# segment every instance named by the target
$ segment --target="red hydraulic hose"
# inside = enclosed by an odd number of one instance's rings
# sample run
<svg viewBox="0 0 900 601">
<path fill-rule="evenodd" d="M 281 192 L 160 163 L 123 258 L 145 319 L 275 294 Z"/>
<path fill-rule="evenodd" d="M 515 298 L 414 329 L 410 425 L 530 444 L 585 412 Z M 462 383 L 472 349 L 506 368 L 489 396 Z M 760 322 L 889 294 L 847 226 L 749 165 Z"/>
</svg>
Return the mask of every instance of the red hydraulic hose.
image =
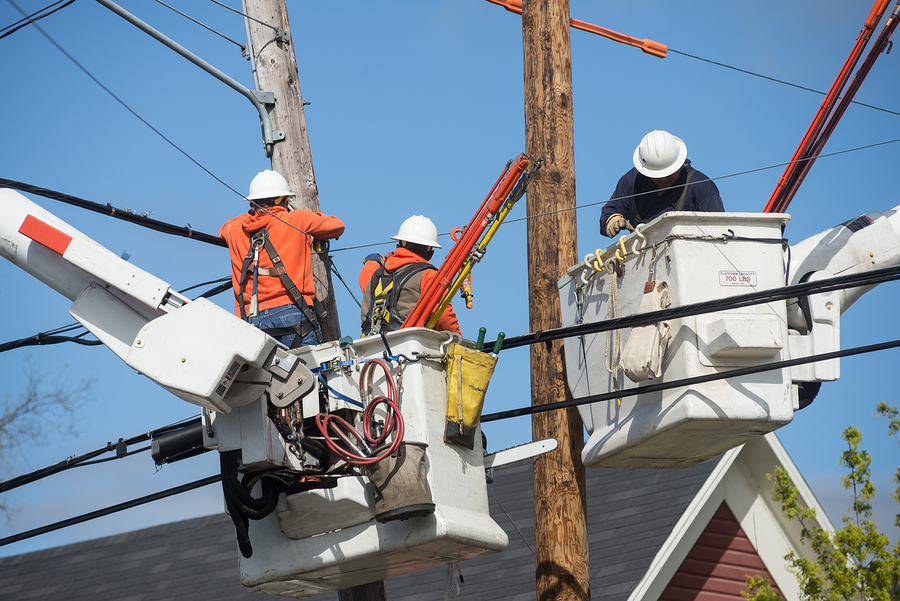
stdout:
<svg viewBox="0 0 900 601">
<path fill-rule="evenodd" d="M 807 160 L 800 164 L 796 174 L 789 187 L 785 190 L 783 203 L 785 207 L 790 203 L 793 197 L 827 142 L 834 129 L 848 107 L 862 83 L 867 76 L 878 57 L 885 48 L 892 34 L 900 21 L 900 1 L 896 6 L 857 72 L 824 128 L 821 134 L 809 152 Z"/>
<path fill-rule="evenodd" d="M 362 436 L 349 422 L 334 414 L 317 414 L 315 420 L 318 428 L 330 450 L 347 463 L 360 466 L 371 465 L 380 461 L 397 450 L 403 439 L 405 432 L 405 424 L 397 404 L 398 400 L 397 388 L 389 369 L 382 359 L 374 359 L 365 363 L 360 375 L 360 392 L 370 386 L 373 378 L 372 370 L 377 364 L 384 371 L 387 396 L 376 396 L 367 404 L 363 414 L 362 426 L 363 432 Z M 374 434 L 374 409 L 381 404 L 386 404 L 388 409 L 383 429 L 377 438 Z M 361 452 L 359 447 L 376 448 L 383 445 L 391 433 L 394 437 L 387 448 L 377 454 L 366 455 Z M 338 437 L 344 446 L 340 445 L 332 436 Z M 349 434 L 360 444 L 352 440 Z"/>
<path fill-rule="evenodd" d="M 841 91 L 844 87 L 887 6 L 888 0 L 876 0 L 851 52 L 838 75 L 821 104 L 814 118 L 781 177 L 778 182 L 763 211 L 767 213 L 784 212 L 789 202 L 785 202 L 785 189 L 791 187 L 791 181 L 799 171 L 799 166 L 803 160 L 809 156 L 809 151 L 815 142 L 827 118 L 838 99 Z"/>
<path fill-rule="evenodd" d="M 524 154 L 520 154 L 511 165 L 507 165 L 493 189 L 442 263 L 435 277 L 427 289 L 423 289 L 420 298 L 401 327 L 403 328 L 424 326 L 442 299 L 465 260 L 492 219 L 500 210 L 513 188 L 531 162 Z"/>
</svg>

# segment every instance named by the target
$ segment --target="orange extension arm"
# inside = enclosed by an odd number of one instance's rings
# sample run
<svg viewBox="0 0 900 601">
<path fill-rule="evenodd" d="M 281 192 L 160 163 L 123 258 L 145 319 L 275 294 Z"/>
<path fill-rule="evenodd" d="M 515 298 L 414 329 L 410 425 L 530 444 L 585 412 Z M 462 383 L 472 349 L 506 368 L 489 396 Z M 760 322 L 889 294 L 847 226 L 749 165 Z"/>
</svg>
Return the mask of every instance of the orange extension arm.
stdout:
<svg viewBox="0 0 900 601">
<path fill-rule="evenodd" d="M 510 161 L 474 216 L 445 258 L 431 284 L 430 288 L 422 290 L 421 296 L 401 326 L 403 328 L 424 326 L 440 303 L 473 248 L 494 217 L 500 210 L 521 176 L 530 165 L 530 161 L 524 154 L 520 154 L 514 161 Z"/>
<path fill-rule="evenodd" d="M 812 149 L 827 119 L 839 97 L 871 36 L 886 8 L 889 0 L 876 0 L 860 33 L 857 37 L 854 46 L 808 128 L 776 186 L 763 210 L 766 213 L 780 213 L 786 210 L 798 186 L 798 174 L 803 171 L 804 163 L 810 159 Z"/>
<path fill-rule="evenodd" d="M 574 19 L 569 19 L 571 27 L 599 35 L 620 43 L 640 48 L 644 53 L 661 58 L 665 58 L 667 54 L 667 45 L 645 39 L 639 39 L 604 28 L 587 22 Z M 487 1 L 501 6 L 510 12 L 521 15 L 523 10 L 522 0 L 487 0 Z"/>
</svg>

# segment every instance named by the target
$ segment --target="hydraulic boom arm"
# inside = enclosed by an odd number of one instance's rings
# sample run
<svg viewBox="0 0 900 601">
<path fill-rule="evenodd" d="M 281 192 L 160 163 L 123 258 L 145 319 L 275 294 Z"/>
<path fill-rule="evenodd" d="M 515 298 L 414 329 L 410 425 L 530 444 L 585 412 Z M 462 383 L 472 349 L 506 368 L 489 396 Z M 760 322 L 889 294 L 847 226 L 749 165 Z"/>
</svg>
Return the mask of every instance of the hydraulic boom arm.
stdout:
<svg viewBox="0 0 900 601">
<path fill-rule="evenodd" d="M 313 389 L 315 381 L 310 371 L 266 334 L 205 299 L 190 300 L 171 289 L 167 283 L 120 258 L 14 190 L 0 188 L 0 255 L 74 302 L 69 313 L 131 367 L 186 401 L 224 413 L 253 401 L 267 390 L 282 403 L 290 403 Z"/>
</svg>

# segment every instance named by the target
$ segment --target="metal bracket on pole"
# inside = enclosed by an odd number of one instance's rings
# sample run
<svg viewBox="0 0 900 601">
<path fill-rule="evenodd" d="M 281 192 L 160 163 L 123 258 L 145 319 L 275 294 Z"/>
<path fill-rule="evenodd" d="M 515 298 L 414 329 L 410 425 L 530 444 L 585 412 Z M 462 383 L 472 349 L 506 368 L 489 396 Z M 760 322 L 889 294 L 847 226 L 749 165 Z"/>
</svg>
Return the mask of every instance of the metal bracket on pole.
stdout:
<svg viewBox="0 0 900 601">
<path fill-rule="evenodd" d="M 290 36 L 288 32 L 279 28 L 275 28 L 275 37 L 277 41 L 287 44 L 290 44 Z"/>
<path fill-rule="evenodd" d="M 285 133 L 281 131 L 273 131 L 269 115 L 269 108 L 275 104 L 275 98 L 274 93 L 249 89 L 221 71 L 116 4 L 109 0 L 95 0 L 99 3 L 193 63 L 249 99 L 257 109 L 260 117 L 262 133 L 266 156 L 271 157 L 274 150 L 274 144 L 285 139 Z M 285 36 L 285 32 L 279 32 Z"/>
</svg>

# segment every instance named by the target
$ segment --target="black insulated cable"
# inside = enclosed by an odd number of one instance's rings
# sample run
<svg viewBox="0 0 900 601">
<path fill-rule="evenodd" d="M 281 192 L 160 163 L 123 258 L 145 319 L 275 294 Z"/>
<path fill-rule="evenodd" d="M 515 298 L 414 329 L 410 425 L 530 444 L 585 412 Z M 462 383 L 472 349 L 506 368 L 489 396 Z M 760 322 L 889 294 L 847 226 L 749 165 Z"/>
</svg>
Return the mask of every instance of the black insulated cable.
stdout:
<svg viewBox="0 0 900 601">
<path fill-rule="evenodd" d="M 75 0 L 61 0 L 23 18 L 18 21 L 0 29 L 0 40 L 36 21 L 46 17 L 74 3 Z"/>
<path fill-rule="evenodd" d="M 239 548 L 243 556 L 247 558 L 251 557 L 253 552 L 249 536 L 249 519 L 260 520 L 272 513 L 275 509 L 279 495 L 284 488 L 277 480 L 268 478 L 261 478 L 262 496 L 258 498 L 253 497 L 244 482 L 238 479 L 238 464 L 239 450 L 220 452 L 221 480 L 226 506 L 234 524 Z M 254 475 L 247 474 L 243 480 L 253 479 Z"/>
<path fill-rule="evenodd" d="M 500 345 L 500 350 L 540 343 L 549 343 L 555 340 L 650 324 L 665 320 L 685 317 L 802 297 L 810 295 L 856 287 L 871 286 L 900 279 L 900 265 L 810 282 L 706 301 L 671 308 L 589 323 L 541 331 L 523 335 L 505 338 Z M 487 352 L 492 349 L 496 341 L 484 342 L 483 350 Z"/>
<path fill-rule="evenodd" d="M 86 465 L 90 465 L 89 461 L 108 452 L 117 452 L 117 458 L 126 455 L 119 455 L 118 449 L 142 442 L 151 441 L 153 437 L 162 435 L 169 432 L 200 423 L 200 417 L 194 417 L 131 437 L 127 439 L 121 439 L 116 443 L 109 442 L 105 447 L 77 456 L 72 456 L 60 462 L 5 481 L 0 482 L 0 494 L 65 470 Z M 140 450 L 146 450 L 151 447 L 147 447 Z"/>
<path fill-rule="evenodd" d="M 868 353 L 900 347 L 900 340 L 893 341 L 783 361 L 770 363 L 673 381 L 651 384 L 644 386 L 540 405 L 482 415 L 481 422 L 488 422 L 572 407 L 677 388 L 769 371 L 788 368 L 793 366 Z"/>
<path fill-rule="evenodd" d="M 4 178 L 0 178 L 0 188 L 9 188 L 33 194 L 75 206 L 122 220 L 137 224 L 150 229 L 172 235 L 195 239 L 216 246 L 227 247 L 227 243 L 220 237 L 193 230 L 189 227 L 179 226 L 154 219 L 123 209 L 119 209 L 109 204 L 101 204 L 59 192 Z"/>
<path fill-rule="evenodd" d="M 0 547 L 40 535 L 118 512 L 186 492 L 217 482 L 222 478 L 219 474 L 207 478 L 125 502 L 69 519 L 0 539 Z"/>
</svg>

